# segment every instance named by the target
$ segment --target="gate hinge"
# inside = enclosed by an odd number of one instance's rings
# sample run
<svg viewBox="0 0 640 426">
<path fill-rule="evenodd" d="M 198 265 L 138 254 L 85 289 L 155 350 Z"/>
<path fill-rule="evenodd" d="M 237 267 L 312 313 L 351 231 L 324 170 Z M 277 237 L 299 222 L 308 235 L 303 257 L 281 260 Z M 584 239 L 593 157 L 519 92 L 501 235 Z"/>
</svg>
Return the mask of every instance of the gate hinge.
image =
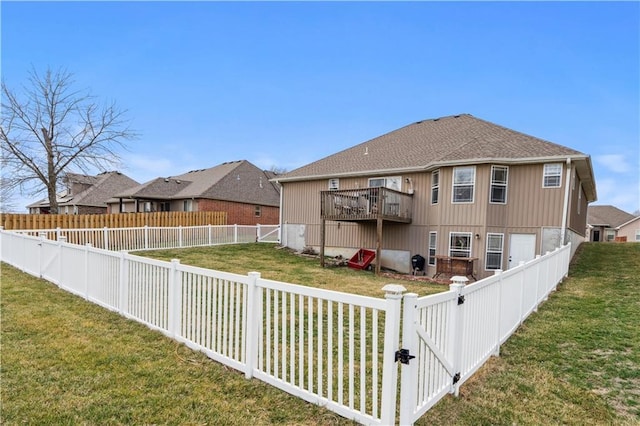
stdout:
<svg viewBox="0 0 640 426">
<path fill-rule="evenodd" d="M 456 373 L 453 377 L 453 385 L 454 385 L 459 381 L 461 377 L 460 372 Z"/>
<path fill-rule="evenodd" d="M 464 303 L 465 301 L 465 296 L 463 295 L 459 295 L 458 297 L 457 304 L 460 305 Z"/>
<path fill-rule="evenodd" d="M 401 349 L 395 352 L 395 362 L 399 361 L 403 364 L 409 364 L 410 360 L 415 358 L 415 356 L 411 355 L 408 349 Z"/>
</svg>

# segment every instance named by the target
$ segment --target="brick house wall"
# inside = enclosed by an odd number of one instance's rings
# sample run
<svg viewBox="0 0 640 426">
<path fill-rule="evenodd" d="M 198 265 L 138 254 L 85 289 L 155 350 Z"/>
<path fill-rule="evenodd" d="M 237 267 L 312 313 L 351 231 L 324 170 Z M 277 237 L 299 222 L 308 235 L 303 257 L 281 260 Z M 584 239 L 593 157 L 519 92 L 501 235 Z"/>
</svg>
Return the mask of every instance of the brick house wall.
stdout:
<svg viewBox="0 0 640 426">
<path fill-rule="evenodd" d="M 250 225 L 254 225 L 258 224 L 265 225 L 277 225 L 279 222 L 279 207 L 260 205 L 260 215 L 256 216 L 256 207 L 259 205 L 219 200 L 203 199 L 199 199 L 197 211 L 222 211 L 227 212 L 227 224 Z"/>
</svg>

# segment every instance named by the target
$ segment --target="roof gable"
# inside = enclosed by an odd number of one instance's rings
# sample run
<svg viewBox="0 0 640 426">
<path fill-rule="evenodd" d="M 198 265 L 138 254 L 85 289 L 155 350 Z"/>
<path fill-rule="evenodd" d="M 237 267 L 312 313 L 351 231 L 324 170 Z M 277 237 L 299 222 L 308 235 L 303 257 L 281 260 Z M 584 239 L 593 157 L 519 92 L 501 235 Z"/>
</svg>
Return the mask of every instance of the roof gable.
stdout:
<svg viewBox="0 0 640 426">
<path fill-rule="evenodd" d="M 635 219 L 637 217 L 611 205 L 592 205 L 588 207 L 587 224 L 594 226 L 605 226 L 611 228 L 617 228 Z"/>
</svg>

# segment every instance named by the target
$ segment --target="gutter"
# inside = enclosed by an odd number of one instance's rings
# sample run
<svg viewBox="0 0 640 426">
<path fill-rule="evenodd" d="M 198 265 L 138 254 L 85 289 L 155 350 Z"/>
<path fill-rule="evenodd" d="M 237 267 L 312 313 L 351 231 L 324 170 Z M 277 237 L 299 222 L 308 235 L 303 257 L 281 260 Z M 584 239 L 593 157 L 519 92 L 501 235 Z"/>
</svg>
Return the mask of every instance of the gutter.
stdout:
<svg viewBox="0 0 640 426">
<path fill-rule="evenodd" d="M 564 160 L 571 161 L 571 159 L 589 161 L 589 156 L 583 155 L 575 155 L 568 157 L 563 156 L 520 158 L 492 158 L 472 159 L 457 161 L 438 161 L 429 163 L 425 165 L 400 168 L 366 170 L 354 172 L 345 172 L 339 173 L 308 175 L 293 177 L 279 177 L 270 181 L 285 182 L 306 181 L 313 180 L 335 178 L 357 177 L 366 176 L 380 176 L 407 173 L 416 173 L 432 171 L 441 167 L 487 164 L 503 164 L 508 165 L 535 164 L 551 162 L 556 162 Z"/>
</svg>

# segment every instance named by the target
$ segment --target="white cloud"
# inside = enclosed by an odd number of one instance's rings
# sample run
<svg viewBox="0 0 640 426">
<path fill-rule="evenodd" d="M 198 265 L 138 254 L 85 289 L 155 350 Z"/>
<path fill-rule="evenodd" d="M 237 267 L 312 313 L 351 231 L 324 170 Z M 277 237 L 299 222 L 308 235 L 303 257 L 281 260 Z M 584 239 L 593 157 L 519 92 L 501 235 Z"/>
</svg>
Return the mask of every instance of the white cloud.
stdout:
<svg viewBox="0 0 640 426">
<path fill-rule="evenodd" d="M 631 171 L 631 166 L 629 162 L 628 163 L 628 158 L 621 154 L 604 154 L 595 156 L 595 161 L 612 172 L 619 173 L 626 173 Z"/>
</svg>

